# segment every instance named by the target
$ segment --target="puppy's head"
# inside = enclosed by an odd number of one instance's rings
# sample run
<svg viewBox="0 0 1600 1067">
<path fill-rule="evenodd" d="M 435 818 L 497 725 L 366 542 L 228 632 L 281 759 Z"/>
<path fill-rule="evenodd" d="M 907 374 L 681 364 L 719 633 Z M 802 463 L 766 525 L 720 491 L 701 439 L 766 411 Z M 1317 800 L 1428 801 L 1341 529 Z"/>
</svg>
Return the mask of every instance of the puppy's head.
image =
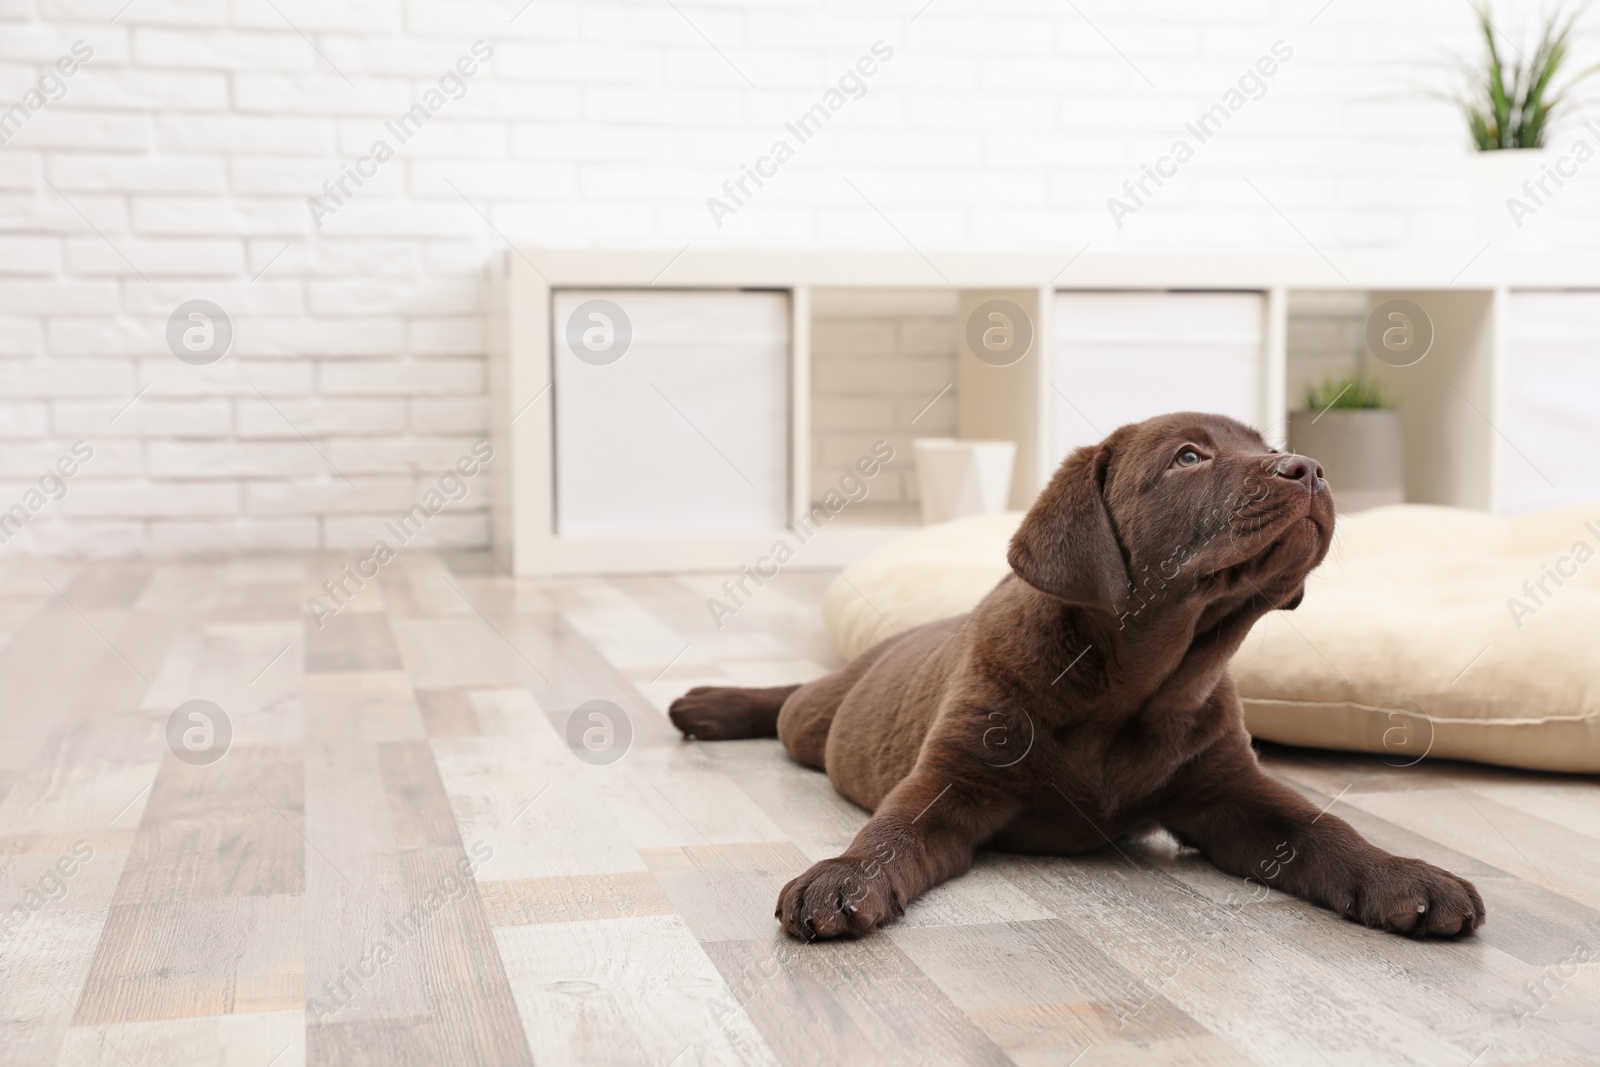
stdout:
<svg viewBox="0 0 1600 1067">
<path fill-rule="evenodd" d="M 1009 561 L 1016 574 L 1031 586 L 1064 600 L 1119 615 L 1173 595 L 1211 599 L 1242 594 L 1259 596 L 1273 607 L 1293 608 L 1300 602 L 1306 576 L 1328 552 L 1334 521 L 1333 497 L 1315 460 L 1272 450 L 1255 430 L 1221 415 L 1174 413 L 1119 428 L 1098 445 L 1078 449 L 1065 460 L 1025 518 L 1010 544 Z"/>
</svg>

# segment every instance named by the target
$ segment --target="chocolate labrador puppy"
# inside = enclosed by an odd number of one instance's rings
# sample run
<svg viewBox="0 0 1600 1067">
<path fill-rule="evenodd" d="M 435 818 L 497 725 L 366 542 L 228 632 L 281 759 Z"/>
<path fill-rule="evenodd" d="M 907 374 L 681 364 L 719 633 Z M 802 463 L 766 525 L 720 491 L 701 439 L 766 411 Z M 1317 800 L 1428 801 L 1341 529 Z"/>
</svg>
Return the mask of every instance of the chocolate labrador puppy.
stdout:
<svg viewBox="0 0 1600 1067">
<path fill-rule="evenodd" d="M 1010 574 L 968 615 L 928 624 L 883 641 L 831 675 L 803 685 L 763 689 L 700 687 L 673 702 L 670 718 L 686 736 L 704 740 L 778 736 L 796 761 L 825 771 L 838 791 L 874 813 L 843 855 L 817 863 L 782 889 L 776 913 L 787 933 L 805 939 L 859 936 L 899 916 L 920 893 L 967 870 L 977 848 L 1066 855 L 1162 827 L 1225 871 L 1289 892 L 1368 926 L 1420 937 L 1468 934 L 1484 921 L 1485 909 L 1473 884 L 1425 862 L 1391 855 L 1259 768 L 1226 663 L 1264 613 L 1300 604 L 1308 573 L 1326 556 L 1334 526 L 1333 499 L 1316 461 L 1270 448 L 1256 431 L 1223 416 L 1179 412 L 1124 427 L 1065 459 L 1009 544 Z"/>
</svg>

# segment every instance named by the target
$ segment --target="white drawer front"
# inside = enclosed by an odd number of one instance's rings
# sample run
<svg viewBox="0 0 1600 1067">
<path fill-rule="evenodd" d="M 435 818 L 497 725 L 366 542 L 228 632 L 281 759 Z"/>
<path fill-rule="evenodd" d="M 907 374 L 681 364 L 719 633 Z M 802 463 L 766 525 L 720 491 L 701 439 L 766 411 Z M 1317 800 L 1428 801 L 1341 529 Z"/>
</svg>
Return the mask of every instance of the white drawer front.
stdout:
<svg viewBox="0 0 1600 1067">
<path fill-rule="evenodd" d="M 1265 300 L 1261 293 L 1075 292 L 1055 295 L 1049 396 L 1057 461 L 1078 446 L 1094 443 L 1119 426 L 1165 412 L 1186 410 L 1222 413 L 1259 427 L 1262 390 Z"/>
<path fill-rule="evenodd" d="M 552 340 L 554 356 L 556 524 L 559 536 L 606 537 L 720 534 L 778 530 L 787 522 L 789 427 L 789 302 L 786 293 L 724 291 L 560 290 L 552 296 Z M 604 308 L 584 307 L 599 299 L 622 309 L 632 336 L 621 357 L 606 363 L 606 350 L 622 327 Z M 579 315 L 579 352 L 569 342 L 568 326 Z"/>
<path fill-rule="evenodd" d="M 1501 404 L 1500 433 L 1493 437 L 1498 473 L 1494 507 L 1501 512 L 1520 513 L 1546 507 L 1600 499 L 1600 470 L 1594 459 L 1600 452 L 1600 292 L 1522 292 L 1511 293 L 1500 374 Z"/>
</svg>

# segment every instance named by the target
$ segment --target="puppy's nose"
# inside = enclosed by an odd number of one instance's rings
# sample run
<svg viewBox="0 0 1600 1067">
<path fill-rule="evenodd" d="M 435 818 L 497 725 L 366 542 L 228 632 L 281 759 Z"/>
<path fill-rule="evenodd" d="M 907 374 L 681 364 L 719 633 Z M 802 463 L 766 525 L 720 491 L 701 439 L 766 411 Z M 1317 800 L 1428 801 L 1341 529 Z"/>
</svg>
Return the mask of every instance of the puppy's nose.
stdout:
<svg viewBox="0 0 1600 1067">
<path fill-rule="evenodd" d="M 1321 465 L 1309 457 L 1293 454 L 1288 454 L 1281 457 L 1276 465 L 1275 472 L 1277 476 L 1301 482 L 1310 492 L 1316 492 L 1323 484 L 1324 473 Z"/>
</svg>

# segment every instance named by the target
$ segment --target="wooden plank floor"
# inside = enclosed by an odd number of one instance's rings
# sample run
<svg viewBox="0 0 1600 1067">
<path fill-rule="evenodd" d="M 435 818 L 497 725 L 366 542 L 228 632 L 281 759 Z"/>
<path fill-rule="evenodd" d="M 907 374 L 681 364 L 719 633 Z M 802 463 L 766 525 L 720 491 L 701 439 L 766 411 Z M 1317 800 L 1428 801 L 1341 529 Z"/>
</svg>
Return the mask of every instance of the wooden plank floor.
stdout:
<svg viewBox="0 0 1600 1067">
<path fill-rule="evenodd" d="M 692 684 L 801 682 L 836 665 L 818 620 L 827 575 L 791 573 L 769 584 L 719 632 L 703 605 L 721 579 L 691 576 L 537 582 L 494 576 L 483 557 L 405 554 L 319 630 L 301 607 L 347 560 L 324 558 L 70 564 L 6 557 L 0 576 L 0 1063 L 21 1065 L 588 1064 L 1437 1064 L 1458 1066 L 1600 1063 L 1600 796 L 1593 781 L 1432 762 L 1401 770 L 1370 759 L 1269 747 L 1267 767 L 1386 846 L 1473 877 L 1489 903 L 1489 925 L 1471 942 L 1421 944 L 1361 929 L 1275 893 L 1261 899 L 1196 858 L 1156 841 L 1071 860 L 985 856 L 972 873 L 927 895 L 901 922 L 861 942 L 802 945 L 781 938 L 771 914 L 781 884 L 846 844 L 865 817 L 768 740 L 702 746 L 678 741 L 662 709 Z M 189 700 L 212 701 L 226 722 L 168 721 Z"/>
</svg>

